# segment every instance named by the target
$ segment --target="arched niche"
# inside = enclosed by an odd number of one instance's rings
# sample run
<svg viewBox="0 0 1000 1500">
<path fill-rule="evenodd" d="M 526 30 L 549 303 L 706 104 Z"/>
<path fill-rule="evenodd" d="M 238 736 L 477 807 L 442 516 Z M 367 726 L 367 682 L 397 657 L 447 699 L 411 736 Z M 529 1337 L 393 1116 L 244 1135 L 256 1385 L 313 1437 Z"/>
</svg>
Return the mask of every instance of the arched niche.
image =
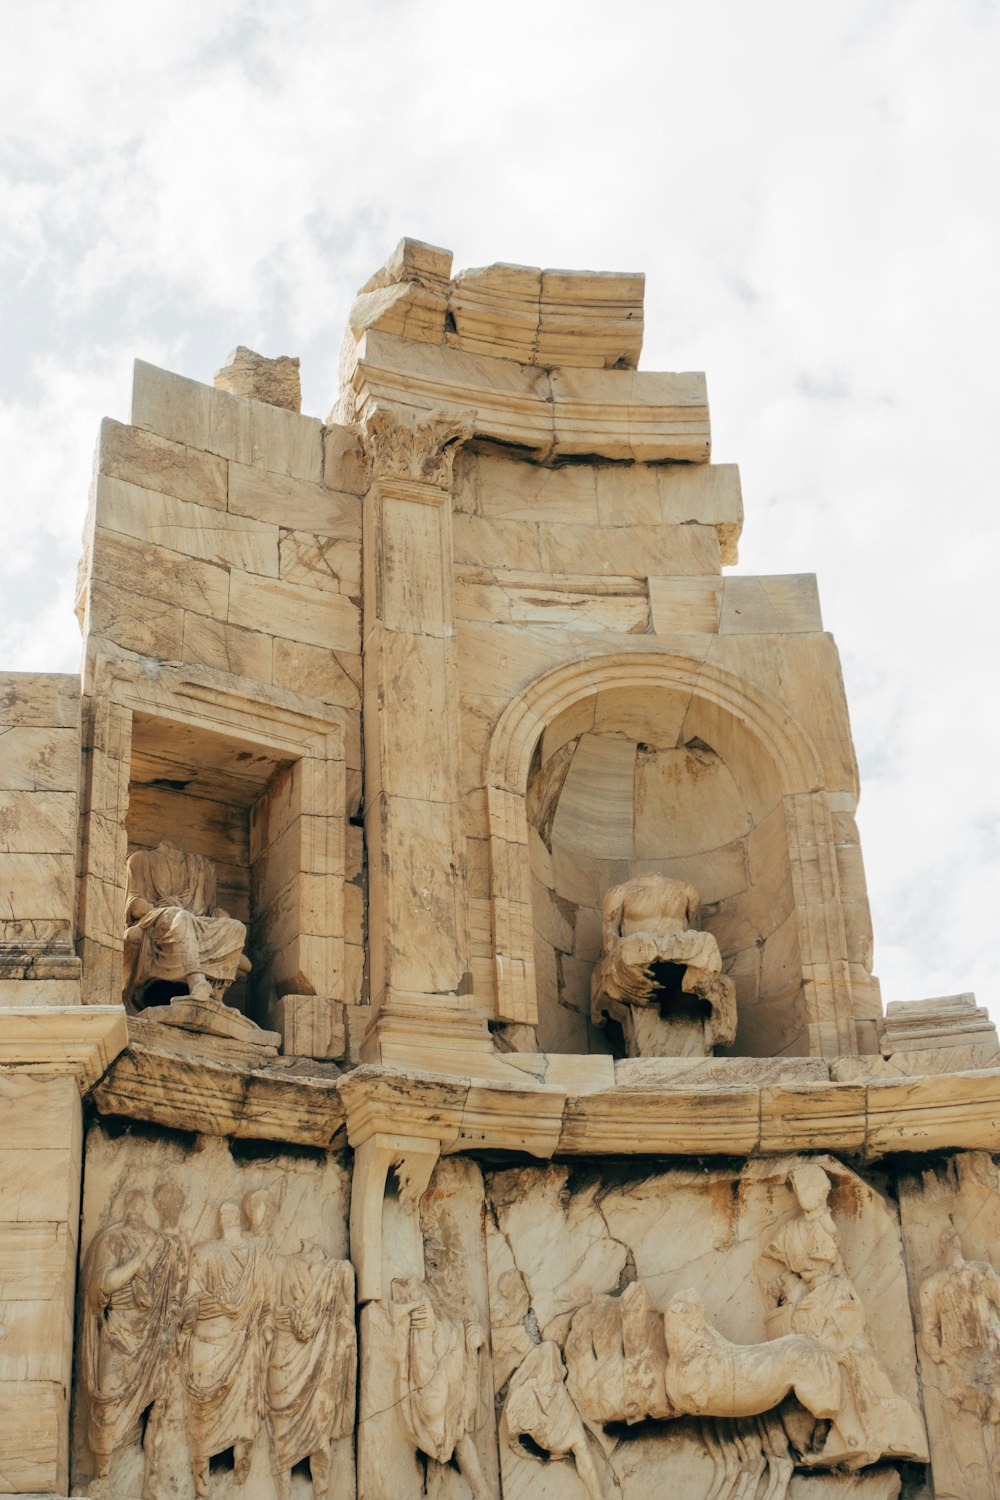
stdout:
<svg viewBox="0 0 1000 1500">
<path fill-rule="evenodd" d="M 587 658 L 539 678 L 499 719 L 491 744 L 488 764 L 497 994 L 499 1019 L 535 1022 L 544 1051 L 609 1051 L 609 1035 L 589 1022 L 590 974 L 601 950 L 600 900 L 609 886 L 649 869 L 684 878 L 697 885 L 703 900 L 702 925 L 714 934 L 736 988 L 740 1024 L 733 1050 L 737 1055 L 824 1054 L 853 1050 L 853 1027 L 832 825 L 815 752 L 802 728 L 773 700 L 724 669 L 684 658 L 652 654 Z"/>
</svg>

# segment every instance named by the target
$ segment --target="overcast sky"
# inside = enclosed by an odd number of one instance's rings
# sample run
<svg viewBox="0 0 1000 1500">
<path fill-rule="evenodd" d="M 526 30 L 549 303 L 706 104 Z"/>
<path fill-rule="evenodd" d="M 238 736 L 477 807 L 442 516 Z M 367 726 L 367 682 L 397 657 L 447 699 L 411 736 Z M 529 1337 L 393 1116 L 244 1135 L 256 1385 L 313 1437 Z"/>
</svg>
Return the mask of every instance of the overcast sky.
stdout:
<svg viewBox="0 0 1000 1500">
<path fill-rule="evenodd" d="M 647 272 L 645 369 L 707 370 L 716 460 L 741 464 L 747 517 L 740 572 L 818 572 L 825 622 L 840 644 L 862 773 L 861 825 L 875 919 L 877 968 L 886 999 L 914 999 L 970 989 L 1000 1017 L 1000 724 L 995 560 L 1000 540 L 994 434 L 1000 402 L 1000 4 L 993 0 L 646 0 L 457 4 L 436 0 L 284 0 L 279 6 L 224 0 L 9 0 L 0 50 L 0 308 L 3 366 L 0 382 L 0 669 L 76 671 L 81 650 L 71 602 L 93 447 L 102 415 L 128 420 L 132 360 L 137 356 L 207 382 L 235 344 L 301 356 L 305 411 L 325 417 L 334 399 L 338 348 L 351 296 L 404 233 L 452 248 L 457 268 L 498 262 Z"/>
</svg>

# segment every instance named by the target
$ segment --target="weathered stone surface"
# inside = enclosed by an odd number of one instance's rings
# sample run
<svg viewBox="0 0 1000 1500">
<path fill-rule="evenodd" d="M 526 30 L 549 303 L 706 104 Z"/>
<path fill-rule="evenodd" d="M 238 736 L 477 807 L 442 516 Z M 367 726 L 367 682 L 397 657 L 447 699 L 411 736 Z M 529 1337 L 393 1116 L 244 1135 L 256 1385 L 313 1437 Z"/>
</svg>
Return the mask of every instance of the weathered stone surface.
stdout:
<svg viewBox="0 0 1000 1500">
<path fill-rule="evenodd" d="M 298 357 L 282 356 L 271 358 L 259 354 L 245 346 L 239 346 L 230 353 L 225 365 L 215 374 L 215 386 L 235 396 L 243 397 L 285 408 L 297 413 L 301 410 L 300 363 Z"/>
<path fill-rule="evenodd" d="M 352 307 L 334 421 L 299 414 L 297 362 L 240 350 L 210 386 L 137 365 L 132 426 L 103 424 L 82 575 L 84 678 L 0 676 L 0 1489 L 116 1500 L 408 1500 L 648 1500 L 655 1494 L 717 1500 L 978 1500 L 994 1493 L 998 1277 L 1000 1054 L 993 1026 L 968 996 L 881 1006 L 857 824 L 857 777 L 838 661 L 809 576 L 721 576 L 736 559 L 744 512 L 737 467 L 711 464 L 704 377 L 638 372 L 643 278 L 499 265 L 453 275 L 450 252 L 404 240 Z M 199 904 L 171 874 L 151 893 L 126 877 L 168 841 L 215 875 L 215 896 Z M 128 1022 L 121 1007 L 127 926 L 157 938 L 141 980 L 178 991 Z M 89 1094 L 86 1200 L 80 1221 L 82 1093 Z"/>
</svg>

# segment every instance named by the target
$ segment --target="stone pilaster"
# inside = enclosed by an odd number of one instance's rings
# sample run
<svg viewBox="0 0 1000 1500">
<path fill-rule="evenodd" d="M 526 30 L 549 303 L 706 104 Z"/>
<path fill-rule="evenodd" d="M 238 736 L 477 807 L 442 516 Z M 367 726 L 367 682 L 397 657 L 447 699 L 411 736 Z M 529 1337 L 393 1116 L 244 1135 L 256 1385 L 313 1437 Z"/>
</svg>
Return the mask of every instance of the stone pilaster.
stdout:
<svg viewBox="0 0 1000 1500">
<path fill-rule="evenodd" d="M 369 928 L 372 1003 L 380 1012 L 376 1046 L 385 1061 L 397 1041 L 406 1048 L 454 1046 L 460 1032 L 489 1044 L 483 1025 L 472 1016 L 465 913 L 464 844 L 459 763 L 454 748 L 460 741 L 456 645 L 452 615 L 453 573 L 450 491 L 453 457 L 458 445 L 471 434 L 470 414 L 440 411 L 418 414 L 375 406 L 366 414 L 365 437 L 373 474 L 364 507 L 364 621 L 365 827 L 368 844 L 370 891 Z"/>
<path fill-rule="evenodd" d="M 90 1087 L 127 1043 L 125 1013 L 121 1007 L 90 1006 L 66 1008 L 41 1005 L 5 1009 L 0 1049 L 0 1339 L 0 1494 L 68 1493 L 69 1417 L 82 1162 L 82 1093 Z"/>
</svg>

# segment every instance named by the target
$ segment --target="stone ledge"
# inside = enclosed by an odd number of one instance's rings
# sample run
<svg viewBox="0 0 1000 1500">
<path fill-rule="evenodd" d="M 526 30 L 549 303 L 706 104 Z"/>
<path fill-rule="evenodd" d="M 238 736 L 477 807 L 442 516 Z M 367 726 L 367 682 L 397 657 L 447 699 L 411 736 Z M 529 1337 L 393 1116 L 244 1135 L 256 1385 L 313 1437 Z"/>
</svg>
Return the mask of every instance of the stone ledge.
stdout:
<svg viewBox="0 0 1000 1500">
<path fill-rule="evenodd" d="M 0 1068 L 21 1070 L 36 1078 L 73 1074 L 83 1094 L 89 1091 L 128 1044 L 126 1014 L 122 1006 L 95 1006 L 62 1007 L 46 1006 L 4 1007 L 0 1029 Z"/>
<path fill-rule="evenodd" d="M 700 373 L 664 373 L 627 370 L 561 369 L 547 370 L 420 343 L 391 334 L 368 331 L 357 347 L 357 362 L 349 377 L 361 421 L 375 405 L 426 413 L 439 409 L 474 412 L 474 437 L 517 447 L 546 462 L 575 455 L 648 463 L 664 461 L 706 463 L 710 455 L 710 431 L 705 376 Z"/>
<path fill-rule="evenodd" d="M 817 1077 L 816 1059 L 803 1059 L 805 1077 L 796 1080 L 792 1068 L 777 1082 L 772 1071 L 756 1083 L 747 1080 L 747 1059 L 718 1059 L 734 1064 L 732 1085 L 720 1081 L 721 1070 L 705 1081 L 643 1086 L 593 1087 L 596 1077 L 574 1090 L 573 1070 L 554 1068 L 550 1083 L 543 1080 L 541 1055 L 532 1069 L 512 1068 L 509 1082 L 366 1063 L 337 1077 L 330 1065 L 317 1064 L 313 1076 L 300 1061 L 294 1073 L 280 1064 L 250 1072 L 235 1063 L 182 1058 L 157 1048 L 133 1044 L 119 1057 L 92 1095 L 100 1113 L 127 1116 L 198 1133 L 283 1141 L 326 1149 L 348 1143 L 355 1149 L 378 1132 L 425 1139 L 444 1154 L 503 1151 L 543 1158 L 580 1155 L 669 1156 L 774 1156 L 798 1149 L 830 1151 L 870 1160 L 901 1152 L 1000 1148 L 1000 1068 L 895 1080 L 833 1082 Z"/>
</svg>

